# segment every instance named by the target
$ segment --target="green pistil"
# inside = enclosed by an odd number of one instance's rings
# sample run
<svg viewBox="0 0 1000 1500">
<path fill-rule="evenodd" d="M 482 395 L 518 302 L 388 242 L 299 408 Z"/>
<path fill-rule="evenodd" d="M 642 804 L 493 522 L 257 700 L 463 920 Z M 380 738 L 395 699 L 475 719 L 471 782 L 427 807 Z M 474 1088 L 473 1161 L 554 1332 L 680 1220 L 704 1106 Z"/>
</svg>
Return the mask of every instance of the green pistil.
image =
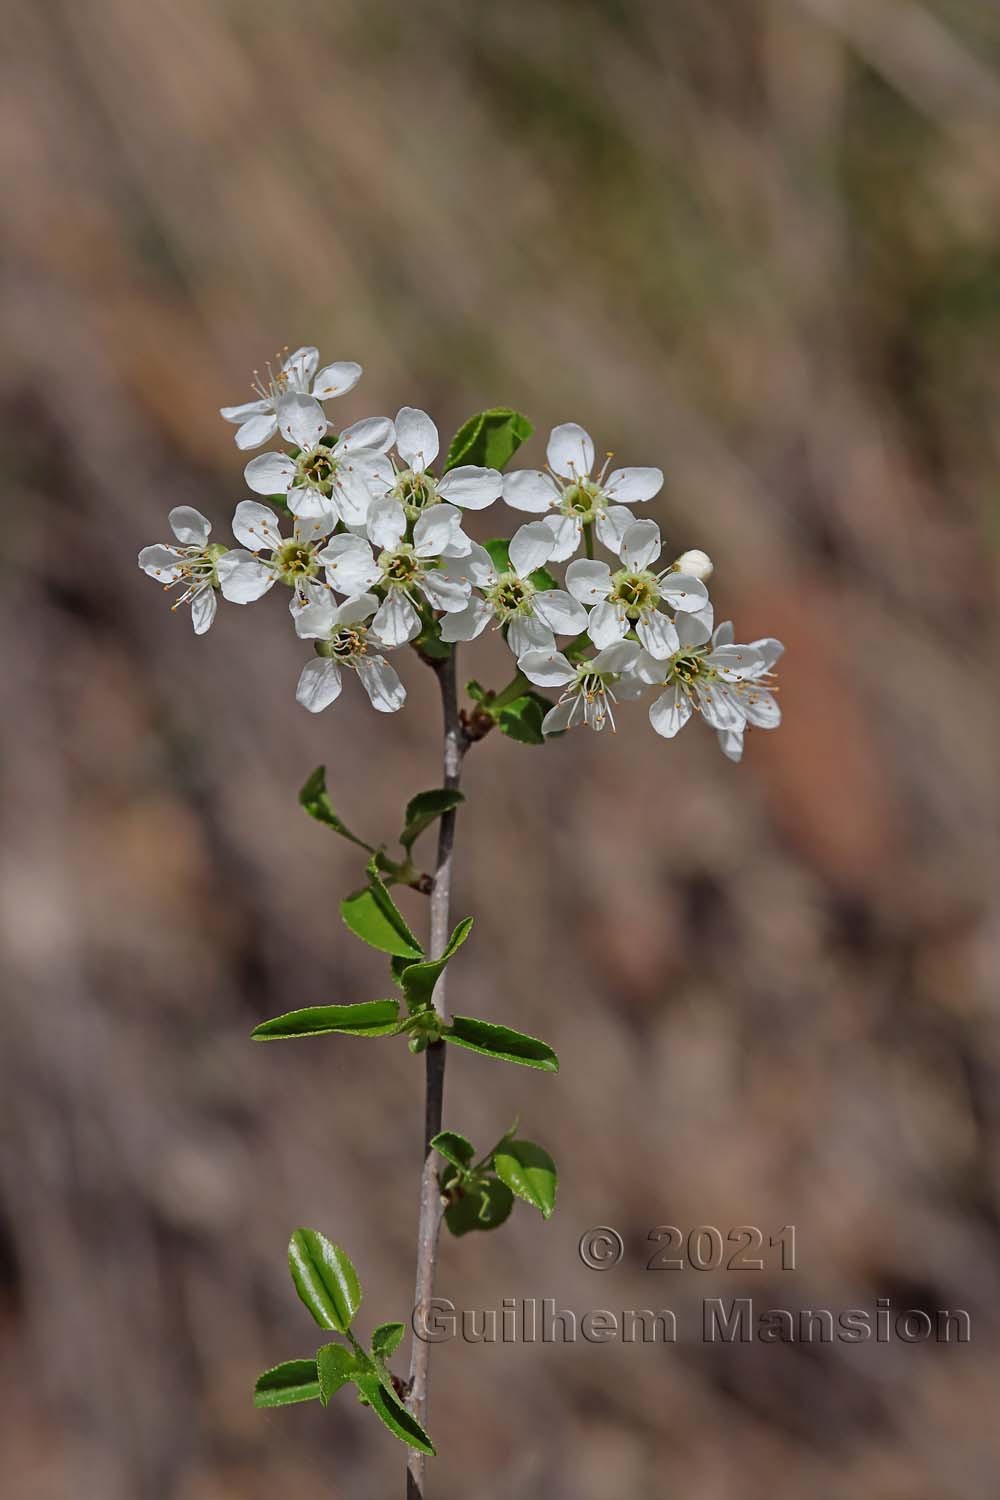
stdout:
<svg viewBox="0 0 1000 1500">
<path fill-rule="evenodd" d="M 584 523 L 592 522 L 600 511 L 604 509 L 603 495 L 598 485 L 589 480 L 582 480 L 569 486 L 563 491 L 559 507 L 563 514 L 574 516 Z"/>
<path fill-rule="evenodd" d="M 411 547 L 403 546 L 393 552 L 383 552 L 378 560 L 383 576 L 383 581 L 387 587 L 396 587 L 405 588 L 420 574 L 422 566 Z"/>
<path fill-rule="evenodd" d="M 675 656 L 672 661 L 669 680 L 678 682 L 683 686 L 690 686 L 700 677 L 706 677 L 714 675 L 710 669 L 706 667 L 702 658 L 698 654 L 692 653 Z"/>
<path fill-rule="evenodd" d="M 532 600 L 536 590 L 532 583 L 513 572 L 507 572 L 500 575 L 496 583 L 486 590 L 486 596 L 492 607 L 497 618 L 502 622 L 518 616 L 530 616 L 532 612 Z"/>
<path fill-rule="evenodd" d="M 633 573 L 623 570 L 613 575 L 609 601 L 623 607 L 629 619 L 637 620 L 645 609 L 654 608 L 659 601 L 660 596 L 655 575 L 647 571 Z"/>
<path fill-rule="evenodd" d="M 278 575 L 282 582 L 292 586 L 303 579 L 315 576 L 319 570 L 314 548 L 295 540 L 291 540 L 284 543 L 275 555 L 275 561 Z"/>
<path fill-rule="evenodd" d="M 340 662 L 347 663 L 364 654 L 366 633 L 363 627 L 345 627 L 327 640 L 315 642 L 315 650 L 319 656 Z"/>
<path fill-rule="evenodd" d="M 398 477 L 394 490 L 395 498 L 402 504 L 410 521 L 416 518 L 424 511 L 439 500 L 434 482 L 426 474 L 407 471 Z"/>
<path fill-rule="evenodd" d="M 338 460 L 326 448 L 322 447 L 308 454 L 301 455 L 297 464 L 298 476 L 305 484 L 329 495 L 338 466 Z"/>
</svg>

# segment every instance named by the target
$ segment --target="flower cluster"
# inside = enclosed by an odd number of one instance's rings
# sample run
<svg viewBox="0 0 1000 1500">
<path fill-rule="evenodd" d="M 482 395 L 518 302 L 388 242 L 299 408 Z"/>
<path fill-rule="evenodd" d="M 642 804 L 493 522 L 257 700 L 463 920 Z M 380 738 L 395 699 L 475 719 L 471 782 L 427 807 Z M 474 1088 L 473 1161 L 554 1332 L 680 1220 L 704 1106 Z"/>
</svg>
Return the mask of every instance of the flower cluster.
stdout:
<svg viewBox="0 0 1000 1500">
<path fill-rule="evenodd" d="M 470 463 L 440 469 L 438 429 L 426 412 L 404 406 L 393 419 L 372 416 L 334 433 L 325 403 L 352 390 L 363 372 L 353 361 L 319 368 L 319 351 L 308 346 L 287 355 L 255 382 L 256 400 L 220 412 L 237 426 L 236 446 L 251 451 L 280 436 L 285 447 L 253 457 L 244 470 L 248 488 L 271 503 L 246 499 L 237 505 L 232 525 L 237 548 L 209 542 L 211 523 L 188 506 L 169 512 L 175 542 L 142 549 L 139 567 L 179 593 L 174 606 L 190 603 L 195 632 L 204 634 L 214 619 L 218 595 L 237 605 L 254 602 L 279 583 L 288 589 L 295 633 L 315 649 L 298 680 L 297 701 L 313 713 L 328 707 L 341 693 L 344 670 L 355 672 L 375 709 L 393 713 L 405 701 L 405 687 L 385 655 L 409 643 L 433 657 L 491 627 L 501 632 L 516 662 L 515 684 L 556 692 L 540 727 L 547 736 L 584 723 L 596 731 L 614 723 L 614 703 L 652 691 L 649 719 L 658 734 L 670 739 L 697 713 L 716 730 L 725 755 L 738 761 L 747 727 L 774 728 L 781 721 L 772 674 L 783 647 L 770 637 L 739 645 L 728 622 L 716 625 L 706 583 L 713 565 L 700 549 L 665 560 L 659 527 L 631 509 L 659 494 L 664 476 L 658 467 L 611 468 L 611 454 L 598 469 L 592 438 L 576 423 L 561 424 L 548 437 L 546 469 L 508 472 Z M 506 539 L 479 544 L 465 533 L 466 515 L 497 503 L 532 516 Z M 565 563 L 562 587 L 550 568 Z"/>
</svg>

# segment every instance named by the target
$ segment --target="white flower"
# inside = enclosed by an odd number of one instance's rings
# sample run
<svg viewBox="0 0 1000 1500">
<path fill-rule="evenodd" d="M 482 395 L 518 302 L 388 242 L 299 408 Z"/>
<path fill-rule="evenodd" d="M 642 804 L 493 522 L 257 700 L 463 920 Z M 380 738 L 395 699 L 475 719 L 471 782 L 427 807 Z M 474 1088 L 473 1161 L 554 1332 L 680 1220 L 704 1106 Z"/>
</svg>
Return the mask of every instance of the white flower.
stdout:
<svg viewBox="0 0 1000 1500">
<path fill-rule="evenodd" d="M 557 539 L 552 561 L 564 561 L 579 549 L 583 525 L 593 525 L 600 542 L 614 552 L 626 527 L 635 520 L 626 506 L 654 498 L 663 485 L 663 472 L 658 468 L 626 468 L 607 473 L 610 454 L 597 477 L 591 478 L 595 460 L 594 444 L 589 434 L 579 425 L 570 422 L 552 429 L 547 449 L 548 472 L 524 470 L 505 475 L 503 482 L 504 501 L 512 508 L 541 514 L 552 512 L 545 519 Z"/>
<path fill-rule="evenodd" d="M 353 362 L 338 362 L 326 366 L 316 374 L 319 356 L 316 347 L 306 346 L 298 349 L 281 360 L 276 371 L 269 362 L 263 375 L 255 370 L 253 386 L 258 398 L 248 403 L 220 409 L 220 414 L 225 420 L 238 425 L 235 441 L 240 450 L 249 450 L 268 442 L 278 430 L 278 407 L 289 394 L 310 397 L 316 403 L 345 394 L 355 387 L 362 374 L 362 366 Z"/>
<path fill-rule="evenodd" d="M 518 662 L 519 670 L 534 684 L 547 688 L 560 687 L 564 689 L 557 703 L 545 716 L 542 723 L 543 734 L 563 732 L 580 722 L 599 732 L 609 721 L 614 732 L 612 704 L 620 697 L 635 698 L 643 691 L 644 683 L 634 672 L 640 656 L 640 647 L 634 642 L 618 641 L 591 659 L 573 663 L 561 652 L 528 651 Z"/>
<path fill-rule="evenodd" d="M 699 617 L 690 614 L 677 616 L 678 649 L 668 660 L 657 660 L 645 653 L 636 664 L 636 674 L 648 683 L 665 683 L 665 691 L 652 703 L 648 715 L 655 731 L 664 737 L 673 738 L 696 711 L 718 731 L 724 751 L 734 759 L 735 735 L 740 741 L 748 722 L 772 729 L 781 721 L 774 693 L 761 683 L 782 650 L 778 641 L 740 645 L 733 642 L 731 625 L 720 626 L 713 637 Z"/>
<path fill-rule="evenodd" d="M 278 581 L 292 588 L 291 612 L 322 599 L 326 585 L 322 580 L 318 554 L 336 523 L 331 513 L 314 520 L 295 517 L 291 539 L 282 537 L 278 517 L 270 508 L 256 501 L 242 501 L 237 505 L 232 524 L 233 534 L 244 547 L 228 552 L 218 565 L 218 576 L 222 594 L 230 602 L 246 604 L 260 598 Z"/>
<path fill-rule="evenodd" d="M 749 643 L 759 656 L 758 664 L 751 670 L 746 681 L 733 689 L 744 710 L 747 725 L 763 728 L 775 728 L 780 724 L 781 715 L 774 691 L 766 685 L 766 679 L 773 675 L 773 667 L 784 651 L 783 643 L 774 638 L 761 638 Z M 743 753 L 744 730 L 718 730 L 718 739 L 723 752 L 731 761 L 740 762 Z M 721 622 L 713 636 L 713 645 L 731 645 L 734 638 L 732 622 Z"/>
<path fill-rule="evenodd" d="M 707 587 L 697 578 L 668 568 L 657 572 L 652 567 L 661 552 L 660 532 L 656 523 L 646 520 L 631 523 L 620 540 L 620 555 L 623 567 L 613 572 L 605 561 L 577 558 L 565 571 L 568 591 L 583 604 L 593 605 L 587 626 L 590 638 L 600 650 L 634 630 L 651 657 L 665 659 L 678 650 L 678 636 L 673 620 L 663 612 L 663 606 L 681 613 L 702 613 L 708 605 Z"/>
<path fill-rule="evenodd" d="M 521 526 L 510 541 L 505 565 L 502 555 L 499 565 L 485 548 L 473 543 L 470 554 L 448 564 L 449 575 L 469 582 L 481 590 L 483 597 L 473 596 L 460 613 L 449 614 L 441 624 L 441 639 L 446 642 L 474 640 L 492 619 L 501 627 L 507 626 L 507 644 L 517 658 L 531 650 L 554 651 L 556 634 L 577 636 L 587 625 L 587 615 L 583 606 L 562 589 L 539 588 L 530 576 L 550 559 L 556 541 L 549 527 L 538 521 Z"/>
<path fill-rule="evenodd" d="M 276 451 L 257 456 L 245 468 L 245 478 L 250 489 L 264 497 L 284 495 L 291 513 L 304 518 L 317 519 L 329 513 L 349 524 L 364 524 L 374 493 L 383 492 L 392 481 L 393 469 L 385 455 L 394 440 L 393 424 L 386 418 L 368 418 L 352 425 L 333 442 L 324 441 L 329 424 L 319 404 L 307 396 L 291 395 L 279 402 L 278 419 L 282 436 L 299 450 L 295 458 Z"/>
<path fill-rule="evenodd" d="M 418 609 L 421 596 L 431 608 L 450 612 L 463 610 L 470 599 L 470 583 L 450 576 L 442 566 L 441 559 L 467 555 L 472 544 L 461 530 L 462 514 L 453 505 L 439 502 L 421 514 L 413 527 L 412 541 L 406 541 L 407 517 L 402 503 L 387 496 L 373 504 L 367 522 L 367 538 L 348 533 L 335 536 L 318 557 L 327 569 L 327 579 L 336 591 L 351 595 L 375 587 L 385 593 L 373 625 L 387 645 L 399 646 L 419 635 L 423 625 Z"/>
<path fill-rule="evenodd" d="M 388 493 L 402 504 L 408 519 L 413 522 L 430 507 L 441 501 L 469 510 L 483 510 L 500 497 L 503 481 L 498 470 L 471 465 L 456 467 L 437 479 L 428 470 L 439 453 L 439 436 L 437 427 L 429 416 L 419 409 L 403 407 L 395 418 L 396 448 L 402 466 L 394 464 L 394 475 Z"/>
<path fill-rule="evenodd" d="M 217 608 L 216 590 L 219 585 L 218 562 L 226 553 L 226 548 L 218 544 L 208 544 L 212 524 L 193 507 L 181 506 L 169 511 L 168 520 L 179 545 L 159 544 L 145 547 L 138 555 L 138 566 L 150 576 L 163 582 L 167 589 L 183 584 L 184 591 L 171 607 L 175 610 L 185 603 L 190 603 L 194 632 L 200 636 L 211 627 Z"/>
<path fill-rule="evenodd" d="M 677 571 L 705 581 L 714 573 L 714 565 L 709 555 L 700 549 L 692 549 L 684 552 L 676 559 L 673 566 Z"/>
<path fill-rule="evenodd" d="M 317 656 L 302 669 L 296 692 L 297 701 L 313 713 L 318 713 L 334 702 L 342 690 L 342 671 L 346 668 L 356 672 L 374 708 L 381 712 L 394 712 L 402 707 L 407 693 L 398 675 L 381 654 L 381 649 L 389 645 L 372 624 L 365 624 L 378 604 L 377 596 L 368 593 L 348 599 L 338 607 L 330 598 L 306 606 L 295 617 L 296 632 L 301 638 L 315 640 Z"/>
</svg>

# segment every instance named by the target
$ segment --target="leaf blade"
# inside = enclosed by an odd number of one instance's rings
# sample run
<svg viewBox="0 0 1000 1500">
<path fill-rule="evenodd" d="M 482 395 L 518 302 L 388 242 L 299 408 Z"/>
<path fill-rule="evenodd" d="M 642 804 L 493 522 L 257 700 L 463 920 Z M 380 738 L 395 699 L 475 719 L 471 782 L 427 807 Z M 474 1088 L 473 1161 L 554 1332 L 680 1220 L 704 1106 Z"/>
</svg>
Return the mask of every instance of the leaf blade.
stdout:
<svg viewBox="0 0 1000 1500">
<path fill-rule="evenodd" d="M 533 425 L 524 415 L 510 408 L 497 407 L 475 414 L 460 427 L 449 447 L 444 472 L 460 465 L 470 464 L 502 470 L 523 442 L 531 436 L 534 430 Z"/>
<path fill-rule="evenodd" d="M 547 1221 L 554 1211 L 558 1182 L 558 1174 L 552 1158 L 540 1147 L 530 1141 L 509 1139 L 493 1155 L 493 1166 L 499 1178 L 512 1192 L 538 1210 Z"/>
<path fill-rule="evenodd" d="M 433 1137 L 429 1144 L 446 1160 L 461 1171 L 467 1169 L 471 1164 L 475 1153 L 472 1143 L 458 1132 L 450 1131 L 442 1131 Z"/>
<path fill-rule="evenodd" d="M 335 811 L 330 800 L 326 786 L 326 775 L 325 766 L 320 765 L 309 777 L 299 792 L 299 802 L 306 812 L 316 820 L 331 828 L 341 836 L 369 852 L 374 853 L 373 847 L 351 831 Z"/>
<path fill-rule="evenodd" d="M 418 794 L 408 802 L 404 816 L 404 829 L 400 836 L 400 843 L 408 853 L 419 836 L 438 818 L 459 806 L 465 799 L 460 790 L 449 788 L 436 788 Z"/>
<path fill-rule="evenodd" d="M 258 1041 L 290 1039 L 316 1035 L 339 1034 L 362 1036 L 392 1035 L 399 1030 L 399 1001 L 394 999 L 381 999 L 353 1004 L 305 1007 L 273 1018 L 258 1025 L 251 1033 L 251 1039 Z"/>
<path fill-rule="evenodd" d="M 326 1406 L 331 1398 L 341 1387 L 354 1379 L 359 1369 L 358 1361 L 349 1349 L 337 1343 L 330 1343 L 323 1346 L 317 1351 L 316 1362 L 319 1386 L 319 1395 L 322 1406 Z"/>
<path fill-rule="evenodd" d="M 284 1362 L 262 1373 L 255 1382 L 254 1393 L 254 1406 L 259 1409 L 268 1409 L 321 1398 L 316 1359 L 302 1359 Z"/>
<path fill-rule="evenodd" d="M 340 905 L 342 918 L 350 930 L 363 941 L 385 953 L 417 962 L 423 959 L 425 953 L 378 875 L 369 871 L 369 884 L 346 898 Z"/>
<path fill-rule="evenodd" d="M 388 1360 L 398 1347 L 405 1333 L 405 1325 L 400 1322 L 388 1322 L 377 1327 L 372 1334 L 371 1346 L 373 1358 L 380 1360 Z"/>
<path fill-rule="evenodd" d="M 439 958 L 410 965 L 402 971 L 401 981 L 411 1013 L 431 1007 L 434 989 L 441 974 L 457 951 L 465 942 L 473 925 L 473 918 L 469 917 L 458 923 L 452 933 L 447 946 Z"/>
<path fill-rule="evenodd" d="M 354 1266 L 344 1251 L 317 1231 L 299 1227 L 291 1236 L 288 1253 L 290 1273 L 299 1296 L 319 1326 L 346 1334 L 362 1300 L 361 1288 Z"/>
<path fill-rule="evenodd" d="M 355 1384 L 375 1413 L 383 1423 L 394 1435 L 408 1446 L 433 1457 L 436 1451 L 427 1433 L 400 1401 L 386 1389 L 375 1373 L 367 1372 L 355 1377 Z"/>
<path fill-rule="evenodd" d="M 541 1040 L 500 1025 L 475 1018 L 455 1016 L 442 1034 L 444 1040 L 488 1056 L 552 1072 L 558 1072 L 558 1059 L 553 1049 Z"/>
</svg>

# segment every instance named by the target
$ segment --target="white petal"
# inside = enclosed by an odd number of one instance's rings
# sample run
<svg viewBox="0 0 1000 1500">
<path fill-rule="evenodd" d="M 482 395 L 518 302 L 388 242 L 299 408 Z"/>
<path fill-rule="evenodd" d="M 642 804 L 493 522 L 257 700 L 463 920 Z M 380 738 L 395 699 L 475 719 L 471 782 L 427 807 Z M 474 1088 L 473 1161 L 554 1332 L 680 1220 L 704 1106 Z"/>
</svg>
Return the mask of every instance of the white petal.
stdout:
<svg viewBox="0 0 1000 1500">
<path fill-rule="evenodd" d="M 328 511 L 318 517 L 296 518 L 293 527 L 293 536 L 295 540 L 307 545 L 317 542 L 328 536 L 334 529 L 337 523 L 337 519 L 335 515 Z"/>
<path fill-rule="evenodd" d="M 678 651 L 680 643 L 677 631 L 673 623 L 666 614 L 655 610 L 648 610 L 643 612 L 637 625 L 636 632 L 643 645 L 653 658 L 665 660 Z"/>
<path fill-rule="evenodd" d="M 493 469 L 469 465 L 455 467 L 436 483 L 440 497 L 468 510 L 482 510 L 494 502 L 501 494 L 504 482 L 499 472 Z"/>
<path fill-rule="evenodd" d="M 594 671 L 620 673 L 630 670 L 636 663 L 640 655 L 640 646 L 634 642 L 622 640 L 600 651 L 590 664 Z"/>
<path fill-rule="evenodd" d="M 544 717 L 541 726 L 543 734 L 548 735 L 563 732 L 568 729 L 570 720 L 576 706 L 574 699 L 569 699 L 564 702 L 558 704 L 548 711 Z"/>
<path fill-rule="evenodd" d="M 404 508 L 399 501 L 391 497 L 385 497 L 372 504 L 368 512 L 367 527 L 369 538 L 377 549 L 393 551 L 399 544 L 405 535 L 407 522 Z"/>
<path fill-rule="evenodd" d="M 391 469 L 387 481 L 385 476 L 378 477 L 375 471 L 366 465 L 356 465 L 353 461 L 344 465 L 336 477 L 333 492 L 338 513 L 347 526 L 364 529 L 373 503 L 385 497 L 392 481 Z"/>
<path fill-rule="evenodd" d="M 319 359 L 318 349 L 314 346 L 301 346 L 291 353 L 282 364 L 282 371 L 290 376 L 293 382 L 304 390 L 317 367 Z"/>
<path fill-rule="evenodd" d="M 334 450 L 338 454 L 342 452 L 355 452 L 361 449 L 368 449 L 379 454 L 385 454 L 391 448 L 395 439 L 394 424 L 386 417 L 371 417 L 352 424 L 341 433 Z"/>
<path fill-rule="evenodd" d="M 169 524 L 178 541 L 184 546 L 203 547 L 206 543 L 212 528 L 210 522 L 198 511 L 192 507 L 182 506 L 171 510 L 168 515 Z"/>
<path fill-rule="evenodd" d="M 634 668 L 630 671 L 621 675 L 616 682 L 614 688 L 615 697 L 620 700 L 624 699 L 629 700 L 638 698 L 645 693 L 647 686 L 645 679 Z"/>
<path fill-rule="evenodd" d="M 706 662 L 715 669 L 724 680 L 730 682 L 738 682 L 754 675 L 759 666 L 759 658 L 754 648 L 744 645 L 734 644 L 715 647 L 705 658 Z"/>
<path fill-rule="evenodd" d="M 737 763 L 742 759 L 744 744 L 744 738 L 741 731 L 718 731 L 718 740 L 723 753 L 733 762 Z"/>
<path fill-rule="evenodd" d="M 164 583 L 174 582 L 182 574 L 182 564 L 176 549 L 162 544 L 155 544 L 143 548 L 138 555 L 138 565 L 148 575 Z"/>
<path fill-rule="evenodd" d="M 326 569 L 326 577 L 331 586 L 341 594 L 353 596 L 375 585 L 381 577 L 381 571 L 374 557 L 371 546 L 364 540 L 349 534 L 342 534 L 333 538 L 317 556 Z"/>
<path fill-rule="evenodd" d="M 560 562 L 572 557 L 579 547 L 582 539 L 582 525 L 577 517 L 558 514 L 546 516 L 544 522 L 553 533 L 555 544 L 549 559 L 550 562 Z"/>
<path fill-rule="evenodd" d="M 662 470 L 656 467 L 634 467 L 615 470 L 610 475 L 604 485 L 604 490 L 609 500 L 622 504 L 632 504 L 650 500 L 659 492 L 663 485 L 664 477 Z"/>
<path fill-rule="evenodd" d="M 333 362 L 318 372 L 313 383 L 312 394 L 315 399 L 322 401 L 344 395 L 356 386 L 362 375 L 362 366 L 354 362 Z"/>
<path fill-rule="evenodd" d="M 776 697 L 771 691 L 752 685 L 740 694 L 740 702 L 749 723 L 763 729 L 774 729 L 781 723 L 781 713 Z"/>
<path fill-rule="evenodd" d="M 647 569 L 659 556 L 661 549 L 661 541 L 659 528 L 655 522 L 648 520 L 641 520 L 628 527 L 622 539 L 620 556 L 627 567 L 636 571 Z"/>
<path fill-rule="evenodd" d="M 514 534 L 509 545 L 509 558 L 512 567 L 519 577 L 524 578 L 547 562 L 555 548 L 555 539 L 549 527 L 541 522 L 532 522 L 521 526 Z"/>
<path fill-rule="evenodd" d="M 435 459 L 439 451 L 439 436 L 437 427 L 427 413 L 419 409 L 404 406 L 397 414 L 395 422 L 397 450 L 406 465 L 417 474 L 424 471 Z"/>
<path fill-rule="evenodd" d="M 294 393 L 282 397 L 277 406 L 278 427 L 286 440 L 305 452 L 314 449 L 328 430 L 328 421 L 321 405 L 312 397 L 304 394 Z"/>
<path fill-rule="evenodd" d="M 420 588 L 433 608 L 449 612 L 457 612 L 465 609 L 470 596 L 469 585 L 449 576 L 445 571 L 429 571 L 420 578 Z"/>
<path fill-rule="evenodd" d="M 207 632 L 215 618 L 217 607 L 216 590 L 210 586 L 204 586 L 193 597 L 191 601 L 191 610 L 193 630 L 196 635 L 201 635 Z"/>
<path fill-rule="evenodd" d="M 606 598 L 611 589 L 611 572 L 607 563 L 599 560 L 578 559 L 569 564 L 566 570 L 566 584 L 569 591 L 580 602 L 589 606 Z"/>
<path fill-rule="evenodd" d="M 471 598 L 463 610 L 446 614 L 440 625 L 441 639 L 446 642 L 469 641 L 478 638 L 492 617 L 492 611 L 486 601 L 476 596 Z"/>
<path fill-rule="evenodd" d="M 678 613 L 674 622 L 681 648 L 690 648 L 702 645 L 708 642 L 711 637 L 711 627 L 703 617 L 703 612 L 697 613 Z"/>
<path fill-rule="evenodd" d="M 534 614 L 555 633 L 576 636 L 586 628 L 588 620 L 587 612 L 580 603 L 564 590 L 557 589 L 538 592 L 534 598 Z"/>
<path fill-rule="evenodd" d="M 262 414 L 273 414 L 273 403 L 267 399 L 261 399 L 250 402 L 219 409 L 219 414 L 224 420 L 237 425 L 245 424 L 249 418 Z"/>
<path fill-rule="evenodd" d="M 357 673 L 374 709 L 385 713 L 398 711 L 402 707 L 406 697 L 406 691 L 395 669 L 381 657 L 364 659 L 358 664 Z"/>
<path fill-rule="evenodd" d="M 273 452 L 259 456 L 248 463 L 244 471 L 245 478 L 248 486 L 255 493 L 266 496 L 287 494 L 295 477 L 295 464 L 290 457 L 282 453 Z"/>
<path fill-rule="evenodd" d="M 734 628 L 731 621 L 722 621 L 715 630 L 712 637 L 713 646 L 733 644 L 735 640 Z"/>
<path fill-rule="evenodd" d="M 299 614 L 308 606 L 321 604 L 326 602 L 328 598 L 328 592 L 323 584 L 313 579 L 300 579 L 293 588 L 289 601 L 289 610 L 293 617 Z"/>
<path fill-rule="evenodd" d="M 567 422 L 552 429 L 547 447 L 547 460 L 551 469 L 564 478 L 580 479 L 589 475 L 594 463 L 594 444 L 589 434 L 578 424 Z"/>
<path fill-rule="evenodd" d="M 563 686 L 576 681 L 577 670 L 561 652 L 530 651 L 519 659 L 518 664 L 519 668 L 529 680 L 539 686 L 548 687 Z"/>
<path fill-rule="evenodd" d="M 551 629 L 540 620 L 532 617 L 516 617 L 510 622 L 507 632 L 507 645 L 517 660 L 530 652 L 541 652 L 550 656 L 556 649 L 555 637 Z"/>
<path fill-rule="evenodd" d="M 692 709 L 690 700 L 677 684 L 671 684 L 651 705 L 649 711 L 650 722 L 657 733 L 666 738 L 673 738 L 691 717 Z"/>
<path fill-rule="evenodd" d="M 322 491 L 309 485 L 301 486 L 297 485 L 289 489 L 286 499 L 289 509 L 295 518 L 318 520 L 328 515 L 335 502 L 332 498 L 324 495 Z"/>
<path fill-rule="evenodd" d="M 331 601 L 325 600 L 317 603 L 311 603 L 295 614 L 294 624 L 297 635 L 303 639 L 327 639 L 336 627 L 336 613 Z"/>
<path fill-rule="evenodd" d="M 495 584 L 498 576 L 489 553 L 479 543 L 470 543 L 469 552 L 459 557 L 447 559 L 445 571 L 449 577 L 482 588 Z"/>
<path fill-rule="evenodd" d="M 397 589 L 391 589 L 372 621 L 374 631 L 386 646 L 397 647 L 416 637 L 420 633 L 421 625 L 419 615 L 404 594 Z"/>
<path fill-rule="evenodd" d="M 620 554 L 625 534 L 636 522 L 633 513 L 626 507 L 618 505 L 609 505 L 606 509 L 597 513 L 595 524 L 596 535 L 601 544 L 616 555 Z"/>
<path fill-rule="evenodd" d="M 718 730 L 742 730 L 746 721 L 746 717 L 738 702 L 724 684 L 696 681 L 695 692 L 703 716 L 710 725 Z"/>
<path fill-rule="evenodd" d="M 512 508 L 526 512 L 545 513 L 558 501 L 559 491 L 550 477 L 541 471 L 526 470 L 513 472 L 502 477 L 502 492 L 505 503 Z"/>
<path fill-rule="evenodd" d="M 770 672 L 783 653 L 785 648 L 782 642 L 774 638 L 760 638 L 750 643 L 754 650 L 756 650 L 760 658 L 762 670 Z"/>
<path fill-rule="evenodd" d="M 642 684 L 653 685 L 665 683 L 669 672 L 669 664 L 654 658 L 646 650 L 641 650 L 639 656 L 630 670 L 630 675 L 634 675 Z"/>
<path fill-rule="evenodd" d="M 587 633 L 599 650 L 609 646 L 623 639 L 628 631 L 628 622 L 621 607 L 603 600 L 593 608 L 590 614 L 587 626 Z"/>
<path fill-rule="evenodd" d="M 349 598 L 336 608 L 333 613 L 334 627 L 342 627 L 360 623 L 370 617 L 377 608 L 379 603 L 377 596 L 369 592 L 363 592 Z"/>
<path fill-rule="evenodd" d="M 446 548 L 458 542 L 461 535 L 462 513 L 451 504 L 439 503 L 432 506 L 419 517 L 414 527 L 413 544 L 417 556 L 427 558 L 441 555 Z M 461 556 L 466 551 L 463 547 Z"/>
<path fill-rule="evenodd" d="M 341 671 L 332 659 L 317 657 L 306 664 L 301 673 L 296 692 L 296 700 L 311 712 L 318 713 L 334 702 L 341 692 L 342 684 Z"/>
<path fill-rule="evenodd" d="M 234 549 L 218 560 L 217 571 L 223 596 L 231 603 L 246 604 L 257 600 L 271 588 L 277 579 L 271 566 L 247 552 Z"/>
<path fill-rule="evenodd" d="M 704 584 L 692 576 L 679 573 L 669 573 L 661 582 L 660 587 L 661 595 L 672 608 L 679 612 L 697 612 L 703 608 L 708 598 L 708 592 Z"/>
<path fill-rule="evenodd" d="M 241 501 L 235 509 L 232 526 L 233 534 L 241 544 L 252 552 L 264 550 L 275 551 L 283 544 L 278 518 L 270 508 L 256 501 Z"/>
<path fill-rule="evenodd" d="M 277 418 L 272 410 L 267 413 L 253 416 L 240 426 L 235 436 L 236 446 L 242 451 L 249 451 L 271 440 L 278 430 Z"/>
</svg>

